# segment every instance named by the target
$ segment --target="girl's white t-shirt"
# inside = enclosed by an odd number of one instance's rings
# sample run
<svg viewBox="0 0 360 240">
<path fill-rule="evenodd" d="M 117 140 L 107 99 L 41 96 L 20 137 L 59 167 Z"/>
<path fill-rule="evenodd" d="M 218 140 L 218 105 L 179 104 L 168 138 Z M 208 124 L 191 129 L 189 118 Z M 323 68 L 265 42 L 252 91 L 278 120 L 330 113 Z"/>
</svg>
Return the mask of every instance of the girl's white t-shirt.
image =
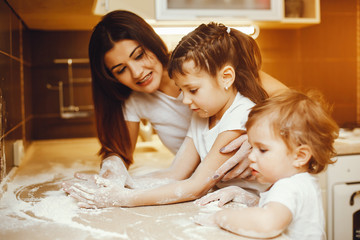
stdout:
<svg viewBox="0 0 360 240">
<path fill-rule="evenodd" d="M 249 99 L 245 97 L 238 92 L 231 106 L 227 110 L 224 114 L 219 122 L 211 129 L 209 129 L 208 118 L 200 118 L 195 112 L 193 115 L 190 126 L 187 136 L 191 137 L 202 161 L 206 157 L 214 143 L 216 139 L 219 134 L 225 131 L 232 130 L 246 130 L 245 125 L 248 119 L 248 115 L 251 109 L 255 104 Z M 225 182 L 220 181 L 217 185 L 217 187 L 221 188 L 235 185 L 243 188 L 256 194 L 260 192 L 265 191 L 269 186 L 269 184 L 262 184 L 255 181 L 250 181 L 242 179 L 232 179 Z"/>
<path fill-rule="evenodd" d="M 175 98 L 167 95 L 159 91 L 150 94 L 146 93 L 136 92 L 134 91 L 126 101 L 123 108 L 125 120 L 132 122 L 138 122 L 142 119 L 148 120 L 156 131 L 161 141 L 169 150 L 175 154 L 178 150 L 183 142 L 189 126 L 191 118 L 191 111 L 188 106 L 187 106 L 182 103 L 183 95 L 181 92 L 177 98 Z"/>
<path fill-rule="evenodd" d="M 231 105 L 226 111 L 218 123 L 211 129 L 209 129 L 209 118 L 200 118 L 197 113 L 193 114 L 189 130 L 187 134 L 193 141 L 199 155 L 202 161 L 206 157 L 214 143 L 219 134 L 225 131 L 230 130 L 245 130 L 245 124 L 247 121 L 249 113 L 251 109 L 255 104 L 249 99 L 243 96 L 239 93 L 237 93 L 236 97 Z"/>
</svg>

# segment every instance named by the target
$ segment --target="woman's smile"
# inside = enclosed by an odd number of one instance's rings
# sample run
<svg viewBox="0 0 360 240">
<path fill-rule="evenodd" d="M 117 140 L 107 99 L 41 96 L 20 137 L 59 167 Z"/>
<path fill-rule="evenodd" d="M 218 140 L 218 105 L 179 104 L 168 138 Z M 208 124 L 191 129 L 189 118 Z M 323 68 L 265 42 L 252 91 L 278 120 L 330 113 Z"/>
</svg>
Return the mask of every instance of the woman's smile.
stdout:
<svg viewBox="0 0 360 240">
<path fill-rule="evenodd" d="M 150 84 L 152 82 L 153 78 L 152 72 L 146 75 L 146 76 L 136 83 L 137 85 L 142 86 L 146 86 Z"/>
</svg>

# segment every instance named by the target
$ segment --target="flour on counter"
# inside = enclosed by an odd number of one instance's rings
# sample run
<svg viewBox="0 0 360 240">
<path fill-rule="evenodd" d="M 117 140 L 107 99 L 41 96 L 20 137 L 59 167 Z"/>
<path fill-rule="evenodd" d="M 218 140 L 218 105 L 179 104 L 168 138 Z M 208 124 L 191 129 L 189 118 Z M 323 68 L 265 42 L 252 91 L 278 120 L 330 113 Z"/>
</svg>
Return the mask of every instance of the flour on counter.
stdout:
<svg viewBox="0 0 360 240">
<path fill-rule="evenodd" d="M 0 202 L 0 232 L 9 231 L 31 227 L 40 224 L 56 224 L 68 226 L 71 229 L 78 229 L 95 239 L 127 239 L 126 234 L 111 232 L 81 224 L 83 216 L 87 216 L 96 215 L 108 211 L 107 209 L 92 211 L 79 209 L 74 199 L 67 196 L 61 189 L 61 182 L 66 179 L 57 174 L 50 173 L 48 174 L 40 174 L 35 177 L 23 177 L 16 179 L 16 183 L 12 182 L 7 184 L 7 191 L 3 193 Z M 63 173 L 63 169 L 54 169 L 55 172 Z"/>
<path fill-rule="evenodd" d="M 83 165 L 75 165 L 66 168 L 61 165 L 54 165 L 44 173 L 40 173 L 29 176 L 18 176 L 8 183 L 6 191 L 2 195 L 0 201 L 0 239 L 36 239 L 40 240 L 57 239 L 75 239 L 86 240 L 99 239 L 110 240 L 114 239 L 139 240 L 177 239 L 182 240 L 192 239 L 199 240 L 208 240 L 210 235 L 219 239 L 237 239 L 237 237 L 218 228 L 199 226 L 192 221 L 192 217 L 200 213 L 210 214 L 220 210 L 216 202 L 203 206 L 198 206 L 190 202 L 186 203 L 170 205 L 129 208 L 111 208 L 91 210 L 78 208 L 76 201 L 64 193 L 61 189 L 61 183 L 66 180 L 73 179 L 73 174 L 78 171 L 84 171 Z M 149 179 L 137 182 L 139 188 L 153 187 L 164 184 L 170 180 L 159 180 Z"/>
</svg>

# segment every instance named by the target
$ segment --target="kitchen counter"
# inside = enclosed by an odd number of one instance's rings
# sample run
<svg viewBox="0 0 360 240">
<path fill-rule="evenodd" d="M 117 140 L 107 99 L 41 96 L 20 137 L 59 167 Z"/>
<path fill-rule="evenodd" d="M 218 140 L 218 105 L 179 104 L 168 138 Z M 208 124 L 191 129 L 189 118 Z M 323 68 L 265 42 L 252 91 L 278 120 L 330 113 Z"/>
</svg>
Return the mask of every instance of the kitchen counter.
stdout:
<svg viewBox="0 0 360 240">
<path fill-rule="evenodd" d="M 209 240 L 216 239 L 239 240 L 248 239 L 215 227 L 206 227 L 195 224 L 192 219 L 195 215 L 213 213 L 219 210 L 216 203 L 205 206 L 198 206 L 191 202 L 158 206 L 153 206 L 130 208 L 112 208 L 93 210 L 81 209 L 77 207 L 76 202 L 61 190 L 61 183 L 65 180 L 72 179 L 75 172 L 98 172 L 100 160 L 96 155 L 99 145 L 95 138 L 89 139 L 76 139 L 37 141 L 32 144 L 20 166 L 8 178 L 0 193 L 0 239 L 35 239 L 39 240 L 66 239 L 105 239 L 158 240 L 185 239 Z M 131 174 L 140 174 L 155 168 L 161 168 L 169 166 L 173 158 L 172 154 L 162 146 L 159 139 L 149 142 L 138 143 L 135 155 L 135 162 L 130 169 Z M 276 240 L 287 239 L 280 235 Z M 231 204 L 227 207 L 241 207 Z"/>
<path fill-rule="evenodd" d="M 345 155 L 360 154 L 360 128 L 357 128 L 352 130 L 340 129 L 339 137 L 335 142 L 335 148 L 337 152 L 337 155 Z"/>
</svg>

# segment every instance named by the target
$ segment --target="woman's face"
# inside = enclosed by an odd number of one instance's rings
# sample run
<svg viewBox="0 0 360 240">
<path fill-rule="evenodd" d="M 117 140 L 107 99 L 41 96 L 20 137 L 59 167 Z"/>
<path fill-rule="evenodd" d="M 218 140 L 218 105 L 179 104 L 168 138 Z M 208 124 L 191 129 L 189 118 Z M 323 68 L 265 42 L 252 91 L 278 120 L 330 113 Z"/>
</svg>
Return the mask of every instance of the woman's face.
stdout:
<svg viewBox="0 0 360 240">
<path fill-rule="evenodd" d="M 126 40 L 121 40 L 115 43 L 113 48 L 106 52 L 104 59 L 106 67 L 110 70 L 113 75 L 119 82 L 135 91 L 149 93 L 153 93 L 159 88 L 162 77 L 164 73 L 163 66 L 154 53 L 141 47 L 137 41 L 125 39 Z"/>
</svg>

